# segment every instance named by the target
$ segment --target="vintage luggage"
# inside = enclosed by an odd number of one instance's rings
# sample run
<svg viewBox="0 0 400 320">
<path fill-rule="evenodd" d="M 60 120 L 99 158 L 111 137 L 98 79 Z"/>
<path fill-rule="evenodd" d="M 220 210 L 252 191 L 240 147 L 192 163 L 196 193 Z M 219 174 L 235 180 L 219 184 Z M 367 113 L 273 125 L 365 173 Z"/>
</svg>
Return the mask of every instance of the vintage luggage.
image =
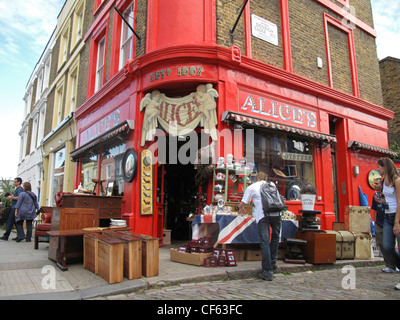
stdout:
<svg viewBox="0 0 400 320">
<path fill-rule="evenodd" d="M 124 246 L 124 241 L 116 238 L 105 235 L 98 235 L 98 275 L 104 279 L 111 284 L 121 282 L 123 281 L 123 268 Z"/>
<path fill-rule="evenodd" d="M 322 230 L 316 230 L 314 231 L 298 231 L 296 237 L 297 239 L 306 240 L 307 244 L 304 248 L 304 258 L 307 263 L 317 264 L 334 263 L 336 262 L 336 235 L 328 233 Z"/>
<path fill-rule="evenodd" d="M 371 229 L 371 222 L 370 224 L 371 216 L 371 210 L 369 207 L 357 206 L 346 206 L 345 209 L 344 218 L 345 226 L 345 230 L 350 231 L 356 233 L 369 233 Z"/>
<path fill-rule="evenodd" d="M 331 230 L 329 231 L 325 231 L 328 233 L 335 234 L 336 238 L 336 258 L 337 260 L 348 259 L 354 259 L 355 255 L 355 234 L 349 231 L 341 230 Z"/>
<path fill-rule="evenodd" d="M 372 238 L 370 233 L 356 233 L 355 236 L 355 259 L 363 260 L 370 259 L 371 259 L 371 242 Z"/>
</svg>

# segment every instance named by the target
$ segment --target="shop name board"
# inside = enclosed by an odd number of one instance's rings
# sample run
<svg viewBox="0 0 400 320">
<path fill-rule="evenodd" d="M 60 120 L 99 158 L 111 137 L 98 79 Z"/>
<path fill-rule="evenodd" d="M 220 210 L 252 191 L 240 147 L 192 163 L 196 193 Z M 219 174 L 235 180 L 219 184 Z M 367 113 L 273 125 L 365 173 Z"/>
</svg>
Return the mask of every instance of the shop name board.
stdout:
<svg viewBox="0 0 400 320">
<path fill-rule="evenodd" d="M 204 67 L 200 66 L 179 66 L 172 69 L 170 68 L 159 70 L 153 73 L 150 73 L 150 82 L 153 82 L 161 79 L 165 79 L 171 76 L 172 75 L 179 77 L 196 76 L 201 76 L 204 70 Z"/>
<path fill-rule="evenodd" d="M 308 162 L 312 162 L 313 160 L 313 156 L 308 154 L 304 154 L 292 153 L 283 152 L 281 155 L 282 159 L 284 160 L 295 161 Z"/>
<path fill-rule="evenodd" d="M 288 125 L 293 125 L 297 127 L 312 128 L 317 128 L 317 116 L 316 112 L 308 110 L 302 107 L 295 106 L 285 102 L 280 101 L 276 99 L 261 96 L 242 91 L 239 91 L 239 112 L 243 112 L 254 115 L 260 116 L 269 120 L 276 122 L 284 123 Z"/>
<path fill-rule="evenodd" d="M 98 121 L 90 126 L 88 129 L 84 130 L 81 134 L 81 140 L 80 144 L 82 145 L 96 138 L 114 127 L 120 123 L 121 115 L 121 110 L 117 109 L 103 118 Z"/>
</svg>

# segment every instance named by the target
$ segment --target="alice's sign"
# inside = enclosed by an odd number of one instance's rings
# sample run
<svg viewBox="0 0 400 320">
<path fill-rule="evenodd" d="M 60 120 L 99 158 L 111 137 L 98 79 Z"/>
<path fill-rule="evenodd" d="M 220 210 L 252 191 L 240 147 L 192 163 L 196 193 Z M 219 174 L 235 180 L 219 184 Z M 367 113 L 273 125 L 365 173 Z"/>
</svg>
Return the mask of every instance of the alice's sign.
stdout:
<svg viewBox="0 0 400 320">
<path fill-rule="evenodd" d="M 212 84 L 207 84 L 198 86 L 196 91 L 182 98 L 169 98 L 159 91 L 155 90 L 148 94 L 141 100 L 140 107 L 140 111 L 144 111 L 144 117 L 142 127 L 141 146 L 145 145 L 146 141 L 153 141 L 156 134 L 156 130 L 159 124 L 167 133 L 176 136 L 184 135 L 193 131 L 199 125 L 204 128 L 204 132 L 211 135 L 213 140 L 217 140 L 216 127 L 218 122 L 216 111 L 216 102 L 215 100 L 218 96 L 218 92 L 213 88 Z"/>
<path fill-rule="evenodd" d="M 301 127 L 305 129 L 317 129 L 317 116 L 316 112 L 305 108 L 301 106 L 299 106 L 272 98 L 264 96 L 254 93 L 250 93 L 245 91 L 239 90 L 239 113 L 246 113 L 263 119 L 297 127 Z"/>
</svg>

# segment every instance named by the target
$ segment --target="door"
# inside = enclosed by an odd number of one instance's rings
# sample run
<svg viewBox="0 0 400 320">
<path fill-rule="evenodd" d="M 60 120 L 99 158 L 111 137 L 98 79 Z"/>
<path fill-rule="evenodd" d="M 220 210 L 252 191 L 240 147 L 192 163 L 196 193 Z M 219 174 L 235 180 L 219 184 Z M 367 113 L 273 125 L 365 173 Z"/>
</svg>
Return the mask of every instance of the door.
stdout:
<svg viewBox="0 0 400 320">
<path fill-rule="evenodd" d="M 155 189 L 156 194 L 155 199 L 155 226 L 156 228 L 155 233 L 160 240 L 160 245 L 163 245 L 162 238 L 163 240 L 164 218 L 165 211 L 164 202 L 164 193 L 165 171 L 165 164 L 157 164 L 157 175 L 156 182 L 157 180 L 157 185 Z"/>
</svg>

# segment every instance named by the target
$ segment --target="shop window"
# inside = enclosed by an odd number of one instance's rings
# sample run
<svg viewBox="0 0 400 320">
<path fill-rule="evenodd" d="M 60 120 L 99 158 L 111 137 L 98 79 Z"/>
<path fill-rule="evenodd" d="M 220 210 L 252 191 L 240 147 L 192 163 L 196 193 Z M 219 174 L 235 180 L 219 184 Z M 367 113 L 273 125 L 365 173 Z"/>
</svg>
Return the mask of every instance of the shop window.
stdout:
<svg viewBox="0 0 400 320">
<path fill-rule="evenodd" d="M 54 207 L 55 205 L 55 197 L 54 197 L 57 192 L 63 192 L 64 177 L 65 161 L 65 148 L 63 148 L 58 151 L 54 153 L 54 163 L 52 187 L 52 195 L 51 199 L 53 202 Z"/>
<path fill-rule="evenodd" d="M 98 156 L 96 155 L 91 155 L 93 156 L 85 157 L 82 160 L 81 180 L 81 184 L 83 189 L 92 191 L 94 187 L 94 184 L 93 179 L 97 180 L 98 178 L 97 170 L 98 160 Z"/>
<path fill-rule="evenodd" d="M 126 150 L 126 144 L 122 144 L 120 145 L 111 147 L 103 151 L 101 159 L 101 180 L 103 180 L 103 187 L 105 192 L 109 195 L 123 195 L 124 189 L 124 181 L 122 173 L 122 161 L 124 154 Z"/>
<path fill-rule="evenodd" d="M 313 156 L 313 144 L 311 140 L 300 138 L 286 133 L 256 131 L 254 145 L 254 159 L 256 172 L 265 172 L 268 176 L 270 181 L 273 181 L 277 186 L 281 194 L 288 200 L 300 200 L 300 189 L 303 182 L 308 180 L 315 185 L 314 161 Z"/>
</svg>

